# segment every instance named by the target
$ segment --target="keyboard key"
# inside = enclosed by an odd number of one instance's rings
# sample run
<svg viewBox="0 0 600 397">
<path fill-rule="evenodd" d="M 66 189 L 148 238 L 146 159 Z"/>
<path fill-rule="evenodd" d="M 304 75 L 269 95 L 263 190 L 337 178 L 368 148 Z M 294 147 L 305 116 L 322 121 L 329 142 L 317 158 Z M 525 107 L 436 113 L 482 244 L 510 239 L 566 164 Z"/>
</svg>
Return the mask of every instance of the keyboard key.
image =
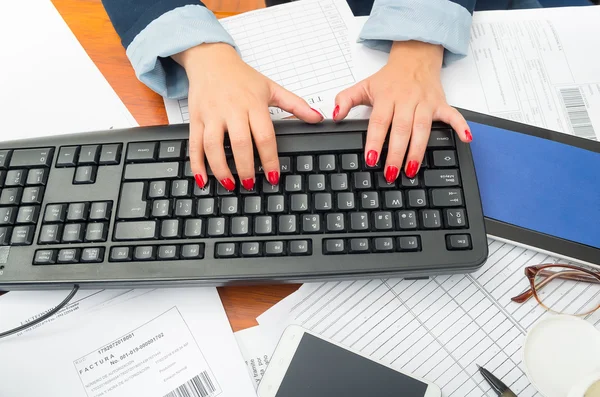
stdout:
<svg viewBox="0 0 600 397">
<path fill-rule="evenodd" d="M 21 199 L 23 189 L 19 187 L 13 188 L 6 188 L 2 189 L 0 196 L 0 206 L 7 206 L 18 205 Z"/>
<path fill-rule="evenodd" d="M 198 199 L 197 206 L 197 215 L 200 216 L 209 216 L 216 215 L 216 210 L 215 199 L 213 198 L 201 198 L 203 199 Z"/>
<path fill-rule="evenodd" d="M 38 185 L 45 185 L 47 181 L 48 175 L 48 169 L 44 168 L 40 168 L 38 169 L 34 169 L 30 170 L 27 177 L 26 184 L 27 186 Z"/>
<path fill-rule="evenodd" d="M 194 176 L 194 174 L 191 168 L 191 163 L 190 161 L 186 161 L 184 165 L 184 176 L 187 178 L 193 178 Z M 208 172 L 208 169 L 207 170 Z"/>
<path fill-rule="evenodd" d="M 420 212 L 421 218 L 421 222 L 422 226 L 426 229 L 435 229 L 440 228 L 442 223 L 440 214 L 439 210 L 421 210 Z"/>
<path fill-rule="evenodd" d="M 338 210 L 342 210 L 342 211 L 355 209 L 356 206 L 355 201 L 355 197 L 354 193 L 350 192 L 346 192 L 342 193 L 337 193 L 337 206 Z"/>
<path fill-rule="evenodd" d="M 345 232 L 346 230 L 345 229 L 344 214 L 338 213 L 329 213 L 331 214 L 327 214 L 327 231 L 330 232 Z"/>
<path fill-rule="evenodd" d="M 85 224 L 78 223 L 76 224 L 69 224 L 65 225 L 63 229 L 63 233 L 62 242 L 65 243 L 78 243 L 83 241 L 84 230 L 85 228 Z"/>
<path fill-rule="evenodd" d="M 418 173 L 414 178 L 408 178 L 402 171 L 401 176 L 401 186 L 407 188 L 415 188 L 420 186 L 419 177 Z"/>
<path fill-rule="evenodd" d="M 296 168 L 297 172 L 301 173 L 308 172 L 312 172 L 313 170 L 313 157 L 311 156 L 298 156 L 296 159 Z"/>
<path fill-rule="evenodd" d="M 63 263 L 67 264 L 72 263 L 78 263 L 79 261 L 79 249 L 61 249 L 58 253 L 57 263 Z"/>
<path fill-rule="evenodd" d="M 12 231 L 12 227 L 0 227 L 0 246 L 10 245 L 10 239 Z"/>
<path fill-rule="evenodd" d="M 432 189 L 431 193 L 432 195 L 432 202 L 433 206 L 438 207 L 449 207 L 464 206 L 462 194 L 462 190 L 454 188 L 455 189 Z"/>
<path fill-rule="evenodd" d="M 267 201 L 267 212 L 270 213 L 282 213 L 286 211 L 285 201 L 285 197 L 281 195 L 271 195 L 273 196 L 268 196 Z"/>
<path fill-rule="evenodd" d="M 346 174 L 331 174 L 330 177 L 330 186 L 333 191 L 341 191 L 348 190 L 349 186 L 348 185 L 348 175 Z"/>
<path fill-rule="evenodd" d="M 180 234 L 179 219 L 168 219 L 161 222 L 161 229 L 160 238 L 165 239 L 179 238 Z"/>
<path fill-rule="evenodd" d="M 350 214 L 350 230 L 354 232 L 361 231 L 365 231 L 369 230 L 369 217 L 367 212 L 354 212 Z"/>
<path fill-rule="evenodd" d="M 137 246 L 139 247 L 135 247 L 133 259 L 139 261 L 150 261 L 155 259 L 155 247 L 151 246 Z"/>
<path fill-rule="evenodd" d="M 36 224 L 38 220 L 40 208 L 39 206 L 23 206 L 19 208 L 18 213 L 16 220 L 16 224 Z M 2 219 L 0 216 L 0 224 L 2 224 Z M 0 208 L 0 212 L 1 210 L 4 208 Z M 8 207 L 11 209 L 13 207 Z"/>
<path fill-rule="evenodd" d="M 149 162 L 155 160 L 156 152 L 156 142 L 138 142 L 136 143 L 129 143 L 127 151 L 126 160 L 129 162 Z"/>
<path fill-rule="evenodd" d="M 336 156 L 334 155 L 321 155 L 318 157 L 319 163 L 319 171 L 324 172 L 331 172 L 335 171 L 336 167 Z"/>
<path fill-rule="evenodd" d="M 9 170 L 6 174 L 4 185 L 6 187 L 21 186 L 25 185 L 27 170 L 21 169 L 17 170 Z"/>
<path fill-rule="evenodd" d="M 8 150 L 0 150 L 0 169 L 7 169 L 9 164 L 12 151 Z"/>
<path fill-rule="evenodd" d="M 52 162 L 53 148 L 40 148 L 38 149 L 28 149 L 14 150 L 10 162 L 10 168 L 30 168 L 42 166 L 49 168 Z"/>
<path fill-rule="evenodd" d="M 14 225 L 17 217 L 17 211 L 18 213 L 17 207 L 0 207 L 0 226 Z"/>
<path fill-rule="evenodd" d="M 254 220 L 254 233 L 257 235 L 267 235 L 273 233 L 272 222 L 272 216 L 257 216 Z"/>
<path fill-rule="evenodd" d="M 77 163 L 77 159 L 79 151 L 79 146 L 64 146 L 60 148 L 57 160 L 56 167 L 74 167 Z"/>
<path fill-rule="evenodd" d="M 304 212 L 308 211 L 309 207 L 309 199 L 307 194 L 295 194 L 290 196 L 290 202 L 291 212 Z"/>
<path fill-rule="evenodd" d="M 176 198 L 181 197 L 185 197 L 189 196 L 189 184 L 188 180 L 176 180 L 172 182 L 171 187 L 171 196 Z"/>
<path fill-rule="evenodd" d="M 464 209 L 461 208 L 457 209 L 445 209 L 444 212 L 445 223 L 447 227 L 452 228 L 464 228 L 468 226 L 466 214 Z"/>
<path fill-rule="evenodd" d="M 372 187 L 371 173 L 369 172 L 357 172 L 353 174 L 354 178 L 354 187 L 356 190 L 360 190 L 371 189 Z"/>
<path fill-rule="evenodd" d="M 153 239 L 157 238 L 157 222 L 152 220 L 153 221 L 139 221 L 117 222 L 115 226 L 115 232 L 114 237 L 115 241 L 142 240 Z"/>
<path fill-rule="evenodd" d="M 424 175 L 424 180 L 425 186 L 432 187 L 441 187 L 460 186 L 460 178 L 457 169 L 431 169 L 429 170 L 425 170 Z"/>
<path fill-rule="evenodd" d="M 93 202 L 90 207 L 89 215 L 89 219 L 95 221 L 102 221 L 106 220 L 106 221 L 110 220 L 110 214 L 112 206 L 112 202 Z"/>
<path fill-rule="evenodd" d="M 329 193 L 318 193 L 314 195 L 315 210 L 318 211 L 327 211 L 331 210 L 333 206 L 332 201 L 332 195 Z"/>
<path fill-rule="evenodd" d="M 433 167 L 456 167 L 457 164 L 456 159 L 456 152 L 453 150 L 438 150 L 433 152 Z"/>
<path fill-rule="evenodd" d="M 158 259 L 161 260 L 170 260 L 177 259 L 178 257 L 178 247 L 174 245 L 166 245 L 158 247 Z"/>
<path fill-rule="evenodd" d="M 111 250 L 110 257 L 109 261 L 110 260 L 111 262 L 116 261 L 130 261 L 132 258 L 132 250 L 128 247 L 113 247 Z"/>
<path fill-rule="evenodd" d="M 309 175 L 308 180 L 309 191 L 314 192 L 324 191 L 326 189 L 325 182 L 325 175 L 319 174 L 312 174 L 314 175 Z"/>
<path fill-rule="evenodd" d="M 78 165 L 98 165 L 98 156 L 100 147 L 97 145 L 87 145 L 81 147 L 79 155 Z"/>
<path fill-rule="evenodd" d="M 408 193 L 408 204 L 410 207 L 417 208 L 422 208 L 427 206 L 427 199 L 425 190 L 419 189 L 417 190 L 409 190 Z"/>
<path fill-rule="evenodd" d="M 170 200 L 155 200 L 152 207 L 152 217 L 159 218 L 163 218 L 170 217 L 171 215 L 171 204 Z"/>
<path fill-rule="evenodd" d="M 122 144 L 106 144 L 101 146 L 101 152 L 99 162 L 100 165 L 116 165 L 120 163 L 121 151 Z"/>
<path fill-rule="evenodd" d="M 4 187 L 4 182 L 7 172 L 8 171 L 2 170 L 0 172 L 0 188 L 3 187 Z"/>
<path fill-rule="evenodd" d="M 153 199 L 167 198 L 168 197 L 167 186 L 167 182 L 165 181 L 154 181 L 149 184 L 148 194 L 148 198 Z"/>
<path fill-rule="evenodd" d="M 374 246 L 375 252 L 390 252 L 394 251 L 394 239 L 390 237 L 380 237 L 372 239 L 374 240 Z"/>
<path fill-rule="evenodd" d="M 369 248 L 369 239 L 367 238 L 354 238 L 350 240 L 350 253 L 368 253 L 370 249 Z"/>
<path fill-rule="evenodd" d="M 118 219 L 135 219 L 146 218 L 148 215 L 148 207 L 147 202 L 143 200 L 144 194 L 144 182 L 137 182 L 133 183 L 131 182 L 122 184 L 121 192 L 119 202 Z"/>
<path fill-rule="evenodd" d="M 21 204 L 41 204 L 43 197 L 44 187 L 40 186 L 34 187 L 27 187 L 23 189 L 23 193 L 21 199 Z"/>
<path fill-rule="evenodd" d="M 244 214 L 258 214 L 262 212 L 262 198 L 259 196 L 249 196 L 244 198 L 244 206 L 243 210 Z"/>
<path fill-rule="evenodd" d="M 345 241 L 342 239 L 328 239 L 324 241 L 323 252 L 325 255 L 332 254 L 341 254 L 345 252 Z"/>
<path fill-rule="evenodd" d="M 57 251 L 55 250 L 49 249 L 51 250 L 37 250 L 34 257 L 33 264 L 35 265 L 39 265 L 52 264 L 56 263 L 57 257 Z"/>
<path fill-rule="evenodd" d="M 180 199 L 175 201 L 175 216 L 178 217 L 185 217 L 192 216 L 193 214 L 193 203 L 191 199 Z"/>
<path fill-rule="evenodd" d="M 285 177 L 285 191 L 288 192 L 301 192 L 303 189 L 302 176 L 300 175 L 289 175 Z"/>
<path fill-rule="evenodd" d="M 204 197 L 213 196 L 215 191 L 214 186 L 215 182 L 214 179 L 213 179 L 209 177 L 208 181 L 205 183 L 205 187 L 201 189 L 195 182 L 194 184 L 193 195 L 197 197 Z"/>
<path fill-rule="evenodd" d="M 450 129 L 432 129 L 429 138 L 427 146 L 429 148 L 437 148 L 454 147 L 453 131 Z"/>
<path fill-rule="evenodd" d="M 46 209 L 44 219 L 44 223 L 49 223 L 64 222 L 66 218 L 66 214 L 67 204 L 52 204 L 46 206 Z"/>
<path fill-rule="evenodd" d="M 291 158 L 289 157 L 279 157 L 280 170 L 280 174 L 289 173 L 292 171 L 291 162 Z"/>
<path fill-rule="evenodd" d="M 387 181 L 384 176 L 383 172 L 376 172 L 375 174 L 377 181 L 377 188 L 380 189 L 392 189 L 396 188 L 396 186 L 395 182 L 389 183 Z"/>
<path fill-rule="evenodd" d="M 20 245 L 18 246 L 27 245 L 31 245 L 33 241 L 33 235 L 35 230 L 35 226 L 28 225 L 26 226 L 17 226 L 13 228 L 12 232 L 11 245 L 15 246 Z"/>
<path fill-rule="evenodd" d="M 400 191 L 387 191 L 385 192 L 384 193 L 384 208 L 387 209 L 396 209 L 401 208 L 403 207 L 402 192 Z"/>
<path fill-rule="evenodd" d="M 382 230 L 389 230 L 393 229 L 393 223 L 392 216 L 391 212 L 386 211 L 374 212 L 374 226 L 377 231 Z"/>
<path fill-rule="evenodd" d="M 100 247 L 96 247 L 92 248 L 84 248 L 81 253 L 81 259 L 80 257 L 81 262 L 88 263 L 96 263 L 103 262 L 104 258 L 104 248 Z"/>
<path fill-rule="evenodd" d="M 89 223 L 86 228 L 85 241 L 88 242 L 104 242 L 107 240 L 108 228 L 108 224 L 99 222 L 97 223 Z"/>
<path fill-rule="evenodd" d="M 183 141 L 161 141 L 159 147 L 159 160 L 176 159 L 183 159 Z"/>
<path fill-rule="evenodd" d="M 204 259 L 204 244 L 188 244 L 182 246 L 181 251 L 181 259 Z"/>
<path fill-rule="evenodd" d="M 231 226 L 230 231 L 233 236 L 245 236 L 249 234 L 249 225 L 250 219 L 247 217 L 233 217 L 231 220 Z"/>
<path fill-rule="evenodd" d="M 281 191 L 281 184 L 273 185 L 272 186 L 265 176 L 263 178 L 262 189 L 263 193 L 268 194 L 273 194 L 280 193 Z"/>
<path fill-rule="evenodd" d="M 89 204 L 87 203 L 71 203 L 68 208 L 66 220 L 74 222 L 78 221 L 82 221 L 86 220 L 88 214 L 88 210 Z"/>
<path fill-rule="evenodd" d="M 296 215 L 280 215 L 278 218 L 278 234 L 292 234 L 297 233 L 297 220 Z"/>
<path fill-rule="evenodd" d="M 420 250 L 419 237 L 415 236 L 403 236 L 401 237 L 397 237 L 397 250 L 400 251 L 416 251 Z"/>
<path fill-rule="evenodd" d="M 281 241 L 269 241 L 265 243 L 265 254 L 268 256 L 276 256 L 283 255 L 284 253 L 284 243 Z"/>
<path fill-rule="evenodd" d="M 195 238 L 203 236 L 203 219 L 188 219 L 185 221 L 184 232 L 184 238 Z"/>
<path fill-rule="evenodd" d="M 261 243 L 257 242 L 245 242 L 241 244 L 241 255 L 244 257 L 250 257 L 261 256 L 262 252 L 261 251 Z"/>
<path fill-rule="evenodd" d="M 378 192 L 374 191 L 371 191 L 367 192 L 362 192 L 360 193 L 361 201 L 361 209 L 371 210 L 378 209 L 380 208 L 379 197 L 379 196 Z"/>
<path fill-rule="evenodd" d="M 471 242 L 469 234 L 458 234 L 456 235 L 447 235 L 446 240 L 447 250 L 467 250 L 471 249 Z"/>
<path fill-rule="evenodd" d="M 403 211 L 397 211 L 397 217 L 399 229 L 403 230 L 410 229 L 416 229 L 417 227 L 416 212 L 411 210 L 407 210 Z"/>
<path fill-rule="evenodd" d="M 226 222 L 225 218 L 220 217 L 216 218 L 209 218 L 208 220 L 207 235 L 210 237 L 224 236 L 227 233 L 226 228 Z"/>
<path fill-rule="evenodd" d="M 225 197 L 220 199 L 220 213 L 223 215 L 233 215 L 238 213 L 239 211 L 238 201 L 238 197 Z"/>
<path fill-rule="evenodd" d="M 304 215 L 302 219 L 302 233 L 317 233 L 321 231 L 321 227 L 320 216 L 319 214 L 313 214 L 309 215 Z"/>
<path fill-rule="evenodd" d="M 93 166 L 78 166 L 74 175 L 73 184 L 91 184 L 95 183 L 97 167 Z"/>
<path fill-rule="evenodd" d="M 310 245 L 308 240 L 295 240 L 289 242 L 289 251 L 290 255 L 309 255 L 311 254 Z"/>
<path fill-rule="evenodd" d="M 164 179 L 179 178 L 180 167 L 178 162 L 166 162 L 164 163 L 155 163 L 133 164 L 129 164 L 125 165 L 124 180 L 145 180 Z"/>
<path fill-rule="evenodd" d="M 341 157 L 341 167 L 343 171 L 354 171 L 358 170 L 359 166 L 358 159 L 358 155 L 356 154 L 343 154 Z"/>
<path fill-rule="evenodd" d="M 47 225 L 43 225 L 40 232 L 38 240 L 39 244 L 53 244 L 60 243 L 62 234 L 62 225 L 56 224 L 51 224 Z"/>
<path fill-rule="evenodd" d="M 233 258 L 238 256 L 238 251 L 237 244 L 235 243 L 220 243 L 216 245 L 216 249 L 215 256 L 218 258 Z"/>
</svg>

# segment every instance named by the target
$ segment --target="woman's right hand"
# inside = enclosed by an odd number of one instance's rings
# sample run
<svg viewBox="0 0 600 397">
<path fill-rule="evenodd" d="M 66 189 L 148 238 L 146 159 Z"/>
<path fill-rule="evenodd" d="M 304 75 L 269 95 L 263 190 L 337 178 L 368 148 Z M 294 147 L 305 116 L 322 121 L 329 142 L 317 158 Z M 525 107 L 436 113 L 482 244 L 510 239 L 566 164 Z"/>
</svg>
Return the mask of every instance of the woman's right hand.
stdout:
<svg viewBox="0 0 600 397">
<path fill-rule="evenodd" d="M 268 107 L 276 106 L 294 115 L 305 122 L 317 123 L 323 120 L 323 116 L 298 96 L 286 90 L 245 63 L 231 45 L 221 43 L 203 44 L 172 56 L 174 60 L 185 68 L 189 81 L 189 90 L 188 101 L 190 120 L 189 153 L 192 171 L 199 187 L 203 188 L 208 180 L 205 164 L 205 157 L 218 181 L 229 191 L 235 189 L 235 180 L 228 166 L 224 146 L 224 134 L 228 133 L 238 175 L 243 187 L 252 191 L 255 183 L 255 170 L 253 144 L 254 139 L 265 175 L 271 184 L 276 185 L 279 181 L 279 164 L 274 129 Z"/>
</svg>

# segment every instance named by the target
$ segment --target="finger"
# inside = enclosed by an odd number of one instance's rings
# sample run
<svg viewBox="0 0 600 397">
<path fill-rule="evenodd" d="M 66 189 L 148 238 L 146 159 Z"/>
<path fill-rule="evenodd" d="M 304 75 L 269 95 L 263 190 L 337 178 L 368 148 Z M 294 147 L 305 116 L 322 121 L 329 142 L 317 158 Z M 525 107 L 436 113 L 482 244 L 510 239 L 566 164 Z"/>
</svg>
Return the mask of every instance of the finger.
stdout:
<svg viewBox="0 0 600 397">
<path fill-rule="evenodd" d="M 338 93 L 335 99 L 335 107 L 333 111 L 332 117 L 334 121 L 338 121 L 344 119 L 348 114 L 352 108 L 361 105 L 372 105 L 371 101 L 367 93 L 365 80 L 364 80 Z"/>
<path fill-rule="evenodd" d="M 396 105 L 390 135 L 387 158 L 386 159 L 385 176 L 387 183 L 393 183 L 397 178 L 404 159 L 411 135 L 413 120 L 416 104 L 411 102 Z"/>
<path fill-rule="evenodd" d="M 235 186 L 235 182 L 227 164 L 223 143 L 224 141 L 224 123 L 218 122 L 207 122 L 205 123 L 204 136 L 204 148 L 205 154 L 212 171 L 216 178 L 224 188 L 230 191 L 234 190 Z"/>
<path fill-rule="evenodd" d="M 318 123 L 324 120 L 323 115 L 317 110 L 310 107 L 306 101 L 275 83 L 272 83 L 271 92 L 271 100 L 269 104 L 271 106 L 276 106 L 294 115 L 298 118 L 309 123 Z"/>
<path fill-rule="evenodd" d="M 250 126 L 254 140 L 260 159 L 263 169 L 268 181 L 273 185 L 277 185 L 279 182 L 280 168 L 274 129 L 267 107 L 256 109 L 250 112 L 249 116 Z"/>
<path fill-rule="evenodd" d="M 418 172 L 425 153 L 431 129 L 433 112 L 433 109 L 429 106 L 420 104 L 417 107 L 414 114 L 414 121 L 413 123 L 408 152 L 406 159 L 405 173 L 408 178 L 414 178 Z"/>
<path fill-rule="evenodd" d="M 203 143 L 204 125 L 202 121 L 198 118 L 190 119 L 189 151 L 190 161 L 190 166 L 196 182 L 199 188 L 203 189 L 208 181 L 205 164 Z"/>
<path fill-rule="evenodd" d="M 470 143 L 473 138 L 468 125 L 466 121 L 460 112 L 454 108 L 448 105 L 444 105 L 440 107 L 434 116 L 435 119 L 442 121 L 450 125 L 456 132 L 459 137 L 463 142 Z"/>
<path fill-rule="evenodd" d="M 387 136 L 394 111 L 392 101 L 383 101 L 374 106 L 368 125 L 365 147 L 365 162 L 368 167 L 373 167 L 377 164 L 386 135 Z"/>
<path fill-rule="evenodd" d="M 255 184 L 254 175 L 254 161 L 253 148 L 249 125 L 249 121 L 247 115 L 243 117 L 232 117 L 227 121 L 228 131 L 230 141 L 238 175 L 242 185 L 247 190 L 253 190 Z"/>
</svg>

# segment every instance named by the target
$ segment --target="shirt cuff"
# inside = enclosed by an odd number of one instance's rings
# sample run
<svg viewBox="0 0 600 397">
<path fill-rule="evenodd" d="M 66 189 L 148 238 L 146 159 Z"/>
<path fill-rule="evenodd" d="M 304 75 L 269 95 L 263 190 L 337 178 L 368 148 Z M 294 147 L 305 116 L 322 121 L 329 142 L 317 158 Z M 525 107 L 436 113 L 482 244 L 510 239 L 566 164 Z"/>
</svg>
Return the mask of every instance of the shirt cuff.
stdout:
<svg viewBox="0 0 600 397">
<path fill-rule="evenodd" d="M 188 95 L 189 82 L 184 68 L 173 60 L 170 56 L 203 43 L 212 43 L 223 42 L 231 45 L 237 50 L 233 39 L 220 23 L 212 12 L 202 5 L 187 5 L 167 12 L 151 22 L 135 37 L 127 48 L 126 53 L 132 65 L 139 80 L 145 84 L 151 89 L 166 98 L 179 99 Z"/>
<path fill-rule="evenodd" d="M 433 44 L 442 45 L 445 49 L 445 62 L 461 58 L 467 54 L 469 44 L 472 15 L 467 9 L 456 3 L 446 0 L 376 0 L 372 11 L 359 36 L 358 41 L 371 48 L 383 51 L 389 52 L 393 41 L 402 41 L 415 40 Z"/>
</svg>

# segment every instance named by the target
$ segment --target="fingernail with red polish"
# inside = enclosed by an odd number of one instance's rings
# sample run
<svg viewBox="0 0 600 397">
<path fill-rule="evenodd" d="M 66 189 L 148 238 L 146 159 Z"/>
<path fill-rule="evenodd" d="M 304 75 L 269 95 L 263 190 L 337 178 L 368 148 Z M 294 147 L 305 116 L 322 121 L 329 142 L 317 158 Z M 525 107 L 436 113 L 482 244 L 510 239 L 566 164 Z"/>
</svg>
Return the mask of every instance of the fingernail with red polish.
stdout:
<svg viewBox="0 0 600 397">
<path fill-rule="evenodd" d="M 322 113 L 317 110 L 313 108 L 310 109 L 312 110 L 320 116 L 322 122 L 324 119 L 324 115 L 323 117 Z"/>
<path fill-rule="evenodd" d="M 233 181 L 229 178 L 226 178 L 220 181 L 220 182 L 228 191 L 232 191 L 235 189 L 235 185 Z"/>
<path fill-rule="evenodd" d="M 412 160 L 407 163 L 406 172 L 405 172 L 407 177 L 412 179 L 413 178 L 416 176 L 418 170 L 419 164 L 417 161 Z"/>
<path fill-rule="evenodd" d="M 373 167 L 376 165 L 378 156 L 377 152 L 375 150 L 371 150 L 367 153 L 366 162 L 367 166 L 372 167 Z"/>
<path fill-rule="evenodd" d="M 270 171 L 268 174 L 268 180 L 271 185 L 277 185 L 279 181 L 279 172 L 275 171 Z"/>
<path fill-rule="evenodd" d="M 398 175 L 399 171 L 398 167 L 394 166 L 388 166 L 385 173 L 385 178 L 388 183 L 393 183 L 396 179 Z"/>
<path fill-rule="evenodd" d="M 251 191 L 254 187 L 254 179 L 250 178 L 246 179 L 241 181 L 243 182 L 241 182 L 243 186 L 246 190 Z"/>
<path fill-rule="evenodd" d="M 199 188 L 203 189 L 205 187 L 205 183 L 201 175 L 199 174 L 195 174 L 195 178 L 196 184 L 197 184 Z"/>
<path fill-rule="evenodd" d="M 334 120 L 336 119 L 339 113 L 339 105 L 336 105 L 333 111 L 333 112 L 332 116 Z"/>
<path fill-rule="evenodd" d="M 469 130 L 465 130 L 465 134 L 467 139 L 467 142 L 471 142 L 473 138 L 472 135 Z"/>
</svg>

